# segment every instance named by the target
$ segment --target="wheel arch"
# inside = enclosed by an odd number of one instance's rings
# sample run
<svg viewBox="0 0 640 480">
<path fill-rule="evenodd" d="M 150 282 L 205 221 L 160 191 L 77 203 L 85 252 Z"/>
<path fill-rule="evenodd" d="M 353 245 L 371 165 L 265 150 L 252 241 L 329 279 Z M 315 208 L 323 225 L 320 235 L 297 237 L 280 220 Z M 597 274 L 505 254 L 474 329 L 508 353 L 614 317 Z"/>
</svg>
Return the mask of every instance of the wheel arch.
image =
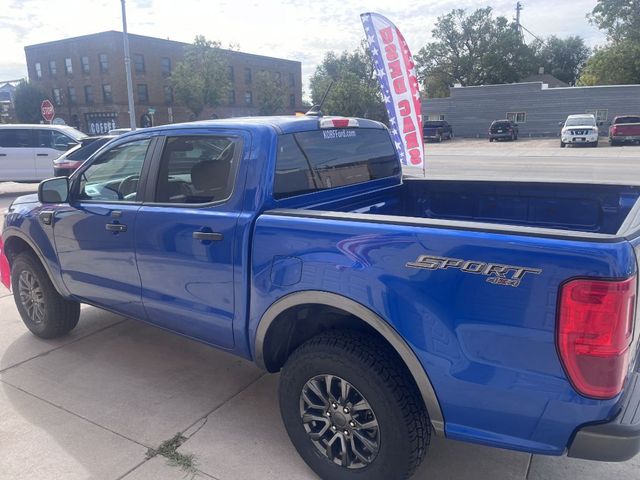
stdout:
<svg viewBox="0 0 640 480">
<path fill-rule="evenodd" d="M 341 295 L 320 291 L 304 291 L 290 294 L 274 302 L 261 317 L 256 331 L 255 344 L 255 361 L 262 368 L 271 372 L 278 372 L 291 352 L 299 345 L 316 334 L 331 328 L 360 326 L 382 337 L 396 353 L 404 363 L 420 392 L 436 434 L 444 434 L 444 418 L 433 386 L 427 374 L 415 354 L 404 339 L 390 325 L 374 312 L 357 302 Z M 312 306 L 322 312 L 343 312 L 349 318 L 322 321 L 318 317 L 310 322 L 295 317 L 301 310 Z M 293 328 L 305 321 L 302 335 L 295 335 Z M 273 338 L 285 338 L 285 341 L 275 342 Z"/>
<path fill-rule="evenodd" d="M 54 275 L 49 264 L 46 260 L 40 249 L 24 234 L 21 231 L 14 228 L 9 228 L 3 233 L 4 250 L 10 266 L 12 265 L 15 258 L 18 254 L 27 251 L 31 252 L 38 260 L 42 265 L 58 293 L 65 297 L 69 296 L 69 293 L 60 282 L 58 277 Z"/>
</svg>

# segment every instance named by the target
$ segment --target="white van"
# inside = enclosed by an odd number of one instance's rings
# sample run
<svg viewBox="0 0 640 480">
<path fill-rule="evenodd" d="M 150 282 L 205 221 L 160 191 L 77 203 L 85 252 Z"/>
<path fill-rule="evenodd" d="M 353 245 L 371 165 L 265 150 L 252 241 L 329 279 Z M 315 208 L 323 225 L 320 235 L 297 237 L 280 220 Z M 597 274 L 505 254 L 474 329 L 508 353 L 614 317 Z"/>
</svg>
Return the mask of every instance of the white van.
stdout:
<svg viewBox="0 0 640 480">
<path fill-rule="evenodd" d="M 7 181 L 36 182 L 53 176 L 53 161 L 68 149 L 78 144 L 87 135 L 69 126 L 61 125 L 8 124 L 0 126 L 0 182 Z"/>
</svg>

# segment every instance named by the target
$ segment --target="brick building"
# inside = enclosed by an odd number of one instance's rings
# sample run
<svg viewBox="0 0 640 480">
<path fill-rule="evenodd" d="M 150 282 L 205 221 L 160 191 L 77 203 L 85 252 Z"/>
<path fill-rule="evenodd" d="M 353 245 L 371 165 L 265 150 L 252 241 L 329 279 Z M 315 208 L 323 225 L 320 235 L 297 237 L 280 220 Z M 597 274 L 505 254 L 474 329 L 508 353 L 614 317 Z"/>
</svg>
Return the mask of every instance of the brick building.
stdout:
<svg viewBox="0 0 640 480">
<path fill-rule="evenodd" d="M 38 44 L 25 47 L 29 81 L 49 95 L 56 108 L 56 116 L 88 133 L 101 133 L 112 128 L 129 127 L 129 120 L 122 32 L 108 31 L 89 35 Z M 137 123 L 140 127 L 142 115 L 152 112 L 154 125 L 187 121 L 192 119 L 191 112 L 174 101 L 169 79 L 173 68 L 182 58 L 186 43 L 144 36 L 129 34 L 133 90 Z M 224 105 L 204 111 L 199 118 L 217 118 L 256 115 L 258 110 L 256 95 L 252 87 L 255 74 L 262 70 L 272 72 L 285 90 L 286 104 L 282 114 L 292 114 L 302 106 L 301 62 L 244 53 L 225 49 L 232 88 L 228 99 Z"/>
</svg>

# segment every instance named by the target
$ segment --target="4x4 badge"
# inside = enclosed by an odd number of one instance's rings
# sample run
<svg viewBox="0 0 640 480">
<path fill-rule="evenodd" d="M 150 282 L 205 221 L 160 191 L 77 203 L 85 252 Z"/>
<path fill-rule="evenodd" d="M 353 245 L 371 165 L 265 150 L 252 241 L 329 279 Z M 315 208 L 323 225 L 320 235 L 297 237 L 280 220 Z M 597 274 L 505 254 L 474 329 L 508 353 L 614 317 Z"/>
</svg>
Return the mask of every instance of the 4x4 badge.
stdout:
<svg viewBox="0 0 640 480">
<path fill-rule="evenodd" d="M 420 255 L 415 262 L 407 262 L 406 267 L 426 269 L 428 270 L 447 269 L 458 269 L 465 273 L 487 276 L 486 281 L 489 283 L 514 287 L 518 287 L 526 274 L 538 274 L 542 273 L 542 269 L 477 261 L 425 255 Z"/>
</svg>

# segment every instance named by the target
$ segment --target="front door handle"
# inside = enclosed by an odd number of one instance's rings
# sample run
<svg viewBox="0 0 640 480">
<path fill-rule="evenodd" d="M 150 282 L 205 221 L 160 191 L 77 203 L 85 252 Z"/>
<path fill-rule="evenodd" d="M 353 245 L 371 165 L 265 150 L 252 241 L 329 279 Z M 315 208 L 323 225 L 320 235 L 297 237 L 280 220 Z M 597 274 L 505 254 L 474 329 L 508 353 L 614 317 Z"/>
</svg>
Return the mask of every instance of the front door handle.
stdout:
<svg viewBox="0 0 640 480">
<path fill-rule="evenodd" d="M 195 231 L 197 232 L 193 232 L 193 238 L 197 240 L 204 241 L 219 241 L 223 240 L 223 233 L 211 232 Z"/>
<path fill-rule="evenodd" d="M 110 223 L 105 225 L 106 230 L 108 231 L 117 233 L 122 232 L 126 232 L 127 230 L 127 226 L 123 224 L 115 223 Z"/>
<path fill-rule="evenodd" d="M 38 153 L 37 156 L 42 157 L 50 156 L 48 154 L 44 153 Z"/>
</svg>

